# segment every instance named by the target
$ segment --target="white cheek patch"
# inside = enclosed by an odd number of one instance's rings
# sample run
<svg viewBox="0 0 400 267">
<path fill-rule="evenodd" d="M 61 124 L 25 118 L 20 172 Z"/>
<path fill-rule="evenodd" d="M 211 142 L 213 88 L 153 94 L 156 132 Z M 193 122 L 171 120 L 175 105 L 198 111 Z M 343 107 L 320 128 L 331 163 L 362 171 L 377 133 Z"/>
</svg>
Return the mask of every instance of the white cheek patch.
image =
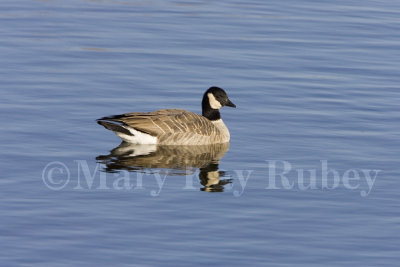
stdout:
<svg viewBox="0 0 400 267">
<path fill-rule="evenodd" d="M 208 93 L 207 96 L 208 96 L 210 105 L 212 109 L 220 109 L 222 107 L 221 103 L 217 100 L 216 99 L 212 93 Z"/>
</svg>

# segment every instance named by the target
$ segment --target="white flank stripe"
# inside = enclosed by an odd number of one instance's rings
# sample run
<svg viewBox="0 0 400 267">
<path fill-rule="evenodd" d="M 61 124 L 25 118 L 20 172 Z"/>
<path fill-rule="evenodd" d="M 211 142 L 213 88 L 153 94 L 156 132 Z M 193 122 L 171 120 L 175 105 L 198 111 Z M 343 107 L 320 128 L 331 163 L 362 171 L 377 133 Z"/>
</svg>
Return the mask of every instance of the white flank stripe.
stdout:
<svg viewBox="0 0 400 267">
<path fill-rule="evenodd" d="M 134 144 L 157 144 L 157 137 L 152 136 L 148 134 L 138 131 L 133 128 L 127 127 L 123 127 L 130 131 L 133 135 L 134 136 L 124 134 L 119 132 L 115 132 L 120 138 L 127 142 Z"/>
</svg>

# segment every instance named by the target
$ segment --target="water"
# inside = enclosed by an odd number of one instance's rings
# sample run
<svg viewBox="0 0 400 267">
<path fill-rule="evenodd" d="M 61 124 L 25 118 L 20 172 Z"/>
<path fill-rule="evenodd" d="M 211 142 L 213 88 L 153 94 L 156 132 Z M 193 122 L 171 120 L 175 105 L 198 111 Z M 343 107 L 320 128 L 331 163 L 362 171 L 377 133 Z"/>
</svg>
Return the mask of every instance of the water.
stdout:
<svg viewBox="0 0 400 267">
<path fill-rule="evenodd" d="M 0 20 L 1 92 L 0 104 L 1 118 L 0 261 L 0 266 L 139 266 L 168 265 L 181 266 L 204 264 L 240 266 L 329 265 L 396 266 L 400 258 L 399 179 L 400 126 L 399 122 L 400 78 L 400 5 L 398 1 L 284 1 L 267 3 L 263 1 L 110 1 L 6 1 L 1 2 Z M 205 88 L 216 84 L 226 90 L 238 109 L 223 108 L 222 115 L 231 132 L 232 139 L 228 151 L 220 157 L 209 156 L 208 150 L 150 151 L 155 160 L 147 161 L 146 156 L 120 157 L 109 151 L 120 146 L 118 137 L 96 124 L 95 119 L 108 115 L 134 111 L 150 111 L 161 108 L 181 108 L 200 113 L 200 101 Z M 216 186 L 206 185 L 208 172 L 213 172 Z M 127 152 L 140 154 L 137 148 Z M 164 165 L 170 159 L 175 165 Z"/>
</svg>

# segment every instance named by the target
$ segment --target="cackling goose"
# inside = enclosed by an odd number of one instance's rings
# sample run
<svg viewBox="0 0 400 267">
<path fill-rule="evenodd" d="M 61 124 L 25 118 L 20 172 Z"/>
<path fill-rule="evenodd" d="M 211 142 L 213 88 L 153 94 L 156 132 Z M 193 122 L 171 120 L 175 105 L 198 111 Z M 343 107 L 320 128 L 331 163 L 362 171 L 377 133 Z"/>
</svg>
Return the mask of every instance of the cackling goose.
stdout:
<svg viewBox="0 0 400 267">
<path fill-rule="evenodd" d="M 180 109 L 163 109 L 152 112 L 144 113 L 137 112 L 101 118 L 97 120 L 99 124 L 112 131 L 124 141 L 135 144 L 183 145 L 205 145 L 230 142 L 230 133 L 221 118 L 219 109 L 224 106 L 236 107 L 229 99 L 225 91 L 218 87 L 210 87 L 204 94 L 202 102 L 202 115 Z"/>
</svg>

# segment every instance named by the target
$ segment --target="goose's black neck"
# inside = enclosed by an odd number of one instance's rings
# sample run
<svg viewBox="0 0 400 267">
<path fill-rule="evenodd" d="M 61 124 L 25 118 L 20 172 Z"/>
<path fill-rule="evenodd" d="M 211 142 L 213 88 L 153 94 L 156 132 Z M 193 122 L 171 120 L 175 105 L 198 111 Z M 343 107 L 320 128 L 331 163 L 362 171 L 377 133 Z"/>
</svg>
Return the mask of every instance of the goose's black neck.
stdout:
<svg viewBox="0 0 400 267">
<path fill-rule="evenodd" d="M 216 121 L 215 120 L 221 119 L 220 113 L 218 109 L 213 109 L 211 108 L 207 94 L 205 94 L 202 101 L 202 115 L 208 119 L 212 121 Z"/>
</svg>

